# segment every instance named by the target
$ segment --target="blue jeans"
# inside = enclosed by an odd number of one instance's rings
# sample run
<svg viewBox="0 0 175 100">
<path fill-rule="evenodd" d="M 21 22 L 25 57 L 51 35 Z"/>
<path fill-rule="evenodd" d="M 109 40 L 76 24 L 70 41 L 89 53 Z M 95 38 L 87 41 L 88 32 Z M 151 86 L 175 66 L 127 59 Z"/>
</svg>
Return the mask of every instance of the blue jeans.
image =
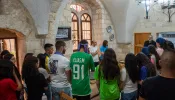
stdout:
<svg viewBox="0 0 175 100">
<path fill-rule="evenodd" d="M 52 93 L 50 84 L 48 84 L 48 90 L 45 91 L 45 95 L 47 96 L 47 100 L 52 100 Z"/>
<path fill-rule="evenodd" d="M 121 100 L 136 100 L 137 96 L 137 91 L 133 91 L 135 92 L 127 93 L 123 93 L 122 91 L 121 96 Z"/>
<path fill-rule="evenodd" d="M 62 91 L 72 97 L 72 91 L 71 87 L 57 88 L 59 87 L 51 87 L 53 98 L 55 100 L 60 100 L 59 93 L 60 92 Z"/>
</svg>

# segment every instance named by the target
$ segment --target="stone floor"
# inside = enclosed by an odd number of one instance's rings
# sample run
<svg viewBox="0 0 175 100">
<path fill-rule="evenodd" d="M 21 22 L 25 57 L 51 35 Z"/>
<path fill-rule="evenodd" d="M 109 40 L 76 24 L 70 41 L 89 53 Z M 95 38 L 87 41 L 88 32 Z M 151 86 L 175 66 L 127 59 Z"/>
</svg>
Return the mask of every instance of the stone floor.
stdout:
<svg viewBox="0 0 175 100">
<path fill-rule="evenodd" d="M 96 85 L 95 80 L 91 80 L 91 89 L 92 89 L 92 94 L 91 94 L 91 97 L 93 97 L 91 100 L 101 100 L 99 99 L 99 95 L 97 95 L 98 94 L 98 90 Z M 43 96 L 42 100 L 47 100 L 46 96 Z M 95 96 L 96 94 L 97 96 Z M 95 96 L 95 97 L 94 96 Z"/>
<path fill-rule="evenodd" d="M 96 85 L 95 80 L 91 80 L 91 89 L 92 89 L 91 97 L 94 97 L 94 98 L 91 99 L 91 100 L 101 100 L 99 99 L 99 95 L 97 95 L 99 92 L 98 92 L 98 89 Z M 96 95 L 97 95 L 97 96 Z M 94 96 L 95 96 L 95 97 Z"/>
<path fill-rule="evenodd" d="M 90 76 L 91 82 L 90 80 L 92 92 L 91 94 L 91 98 L 93 99 L 90 100 L 100 100 L 98 93 L 99 93 L 98 90 L 97 86 L 96 85 L 96 81 L 95 81 L 93 76 L 94 74 L 95 73 L 91 72 Z M 46 96 L 43 96 L 42 100 L 47 100 Z M 92 97 L 93 97 L 94 98 L 92 98 Z"/>
</svg>

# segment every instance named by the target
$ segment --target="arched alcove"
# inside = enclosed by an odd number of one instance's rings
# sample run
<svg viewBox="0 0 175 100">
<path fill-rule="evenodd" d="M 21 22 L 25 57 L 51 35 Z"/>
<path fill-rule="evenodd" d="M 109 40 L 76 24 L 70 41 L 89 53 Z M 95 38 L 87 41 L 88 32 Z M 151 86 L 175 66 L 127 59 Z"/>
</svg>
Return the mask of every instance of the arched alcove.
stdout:
<svg viewBox="0 0 175 100">
<path fill-rule="evenodd" d="M 88 10 L 85 12 L 82 11 L 82 15 L 83 13 L 87 13 L 90 15 L 92 22 L 91 24 L 92 28 L 92 40 L 96 40 L 100 47 L 104 39 L 109 41 L 109 47 L 116 49 L 117 46 L 115 38 L 114 37 L 113 41 L 110 41 L 109 38 L 111 35 L 111 34 L 115 34 L 115 32 L 113 29 L 112 33 L 107 33 L 106 28 L 111 25 L 114 30 L 113 24 L 111 20 L 110 16 L 107 11 L 103 5 L 100 0 L 82 0 L 84 1 L 78 0 L 63 0 L 57 1 L 53 0 L 52 2 L 51 0 L 51 10 L 49 20 L 49 33 L 46 38 L 46 42 L 54 43 L 55 41 L 56 36 L 58 27 L 71 27 L 72 20 L 72 16 L 71 15 L 72 11 L 70 7 L 72 3 L 73 4 L 78 4 L 85 7 Z M 65 55 L 69 57 L 72 53 L 73 49 L 73 44 L 72 40 L 68 40 L 70 41 L 66 41 L 67 46 L 69 47 Z M 90 13 L 86 12 L 90 10 Z M 80 21 L 79 23 L 81 23 Z"/>
<path fill-rule="evenodd" d="M 78 3 L 76 4 L 71 4 L 70 6 L 72 14 L 71 13 L 72 17 L 71 15 L 72 23 L 71 27 L 72 31 L 72 35 L 73 49 L 75 51 L 77 51 L 78 47 L 78 43 L 82 40 L 87 40 L 89 44 L 90 45 L 91 45 L 92 37 L 93 37 L 92 34 L 92 16 L 90 7 L 86 6 L 88 5 L 84 6 L 82 4 L 78 4 Z"/>
</svg>

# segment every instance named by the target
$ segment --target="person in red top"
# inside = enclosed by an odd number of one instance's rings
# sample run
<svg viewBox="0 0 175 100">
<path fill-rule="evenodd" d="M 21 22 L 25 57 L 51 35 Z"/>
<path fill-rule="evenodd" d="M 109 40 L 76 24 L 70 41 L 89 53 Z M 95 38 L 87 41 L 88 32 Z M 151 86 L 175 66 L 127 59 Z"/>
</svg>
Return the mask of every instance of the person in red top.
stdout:
<svg viewBox="0 0 175 100">
<path fill-rule="evenodd" d="M 10 61 L 0 61 L 1 62 L 0 65 L 0 100 L 17 100 L 16 93 L 16 91 L 20 91 L 22 89 L 22 85 L 17 76 L 14 69 L 13 65 Z M 12 74 L 15 79 L 16 83 L 11 79 L 12 76 Z M 12 67 L 13 69 L 11 69 Z"/>
</svg>

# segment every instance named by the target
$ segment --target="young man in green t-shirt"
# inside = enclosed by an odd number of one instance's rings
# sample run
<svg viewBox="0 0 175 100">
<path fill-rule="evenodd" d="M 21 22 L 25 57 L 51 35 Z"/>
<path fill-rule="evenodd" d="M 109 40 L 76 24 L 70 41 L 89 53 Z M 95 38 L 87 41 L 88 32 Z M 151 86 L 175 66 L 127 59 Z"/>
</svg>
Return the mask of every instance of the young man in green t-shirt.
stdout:
<svg viewBox="0 0 175 100">
<path fill-rule="evenodd" d="M 88 53 L 88 42 L 86 40 L 82 40 L 79 45 L 78 52 L 76 52 L 71 55 L 70 61 L 70 65 L 72 72 L 72 93 L 74 98 L 76 98 L 76 100 L 90 100 L 91 89 L 90 86 L 90 75 L 89 77 L 90 70 L 90 68 L 92 72 L 93 70 L 94 72 L 95 68 L 92 56 L 89 54 Z"/>
</svg>

